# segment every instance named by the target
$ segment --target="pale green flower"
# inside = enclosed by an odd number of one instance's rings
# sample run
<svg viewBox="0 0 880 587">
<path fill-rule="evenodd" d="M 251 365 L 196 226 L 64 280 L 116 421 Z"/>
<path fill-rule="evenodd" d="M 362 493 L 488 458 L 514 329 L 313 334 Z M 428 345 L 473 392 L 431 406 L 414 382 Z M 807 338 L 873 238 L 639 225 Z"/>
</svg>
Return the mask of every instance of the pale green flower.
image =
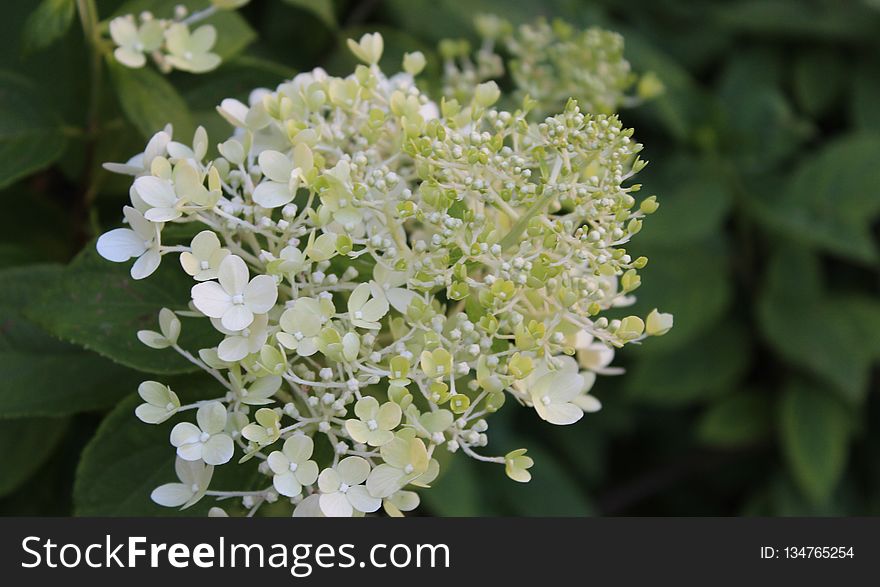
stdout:
<svg viewBox="0 0 880 587">
<path fill-rule="evenodd" d="M 171 432 L 171 444 L 177 448 L 177 453 L 180 458 L 189 461 L 203 460 L 207 465 L 221 465 L 231 460 L 234 450 L 233 440 L 225 431 L 227 420 L 227 411 L 221 402 L 210 402 L 200 407 L 197 412 L 197 420 L 198 426 L 188 422 L 177 423 Z"/>
<path fill-rule="evenodd" d="M 155 381 L 145 381 L 138 386 L 138 394 L 146 403 L 137 406 L 135 413 L 138 418 L 145 423 L 156 424 L 164 422 L 177 412 L 181 405 L 179 398 L 169 387 Z"/>
<path fill-rule="evenodd" d="M 114 56 L 119 63 L 131 68 L 139 68 L 144 66 L 146 62 L 145 53 L 150 53 L 159 49 L 163 43 L 163 27 L 159 21 L 151 19 L 145 21 L 138 27 L 133 16 L 128 15 L 115 18 L 109 22 L 110 34 L 117 47 L 114 51 Z"/>
<path fill-rule="evenodd" d="M 412 491 L 400 490 L 383 500 L 383 508 L 388 515 L 392 517 L 404 517 L 403 512 L 407 512 L 415 510 L 420 503 L 420 499 L 417 493 Z"/>
<path fill-rule="evenodd" d="M 253 201 L 265 208 L 274 208 L 282 206 L 292 201 L 299 186 L 304 182 L 304 178 L 314 165 L 314 159 L 310 148 L 303 142 L 294 147 L 292 156 L 293 160 L 288 156 L 277 151 L 267 150 L 259 154 L 259 165 L 267 180 L 259 184 L 253 192 Z"/>
<path fill-rule="evenodd" d="M 650 336 L 661 336 L 667 333 L 672 328 L 674 319 L 672 314 L 666 313 L 660 313 L 656 308 L 649 313 L 647 317 L 645 329 L 647 334 Z"/>
<path fill-rule="evenodd" d="M 220 332 L 226 336 L 217 348 L 218 359 L 228 362 L 234 362 L 242 360 L 249 355 L 260 351 L 268 339 L 268 316 L 264 314 L 256 314 L 251 324 L 241 330 L 231 330 L 224 327 L 221 320 L 211 318 L 212 325 Z"/>
<path fill-rule="evenodd" d="M 210 25 L 204 25 L 192 32 L 184 23 L 174 23 L 169 26 L 165 33 L 166 46 L 169 52 L 166 58 L 167 62 L 175 68 L 194 73 L 203 73 L 214 69 L 220 65 L 221 60 L 219 56 L 210 52 L 216 41 L 216 29 Z"/>
<path fill-rule="evenodd" d="M 176 344 L 181 331 L 181 324 L 175 313 L 167 308 L 162 308 L 159 313 L 159 320 L 160 332 L 148 330 L 140 330 L 137 334 L 139 340 L 145 345 L 155 349 L 162 349 L 167 348 Z"/>
<path fill-rule="evenodd" d="M 321 492 L 319 503 L 321 511 L 328 517 L 351 517 L 356 511 L 366 513 L 375 512 L 381 506 L 381 499 L 373 496 L 363 484 L 367 479 L 370 473 L 370 465 L 365 459 L 355 456 L 343 458 L 334 468 L 323 469 L 318 478 L 318 485 Z"/>
<path fill-rule="evenodd" d="M 277 441 L 280 436 L 280 417 L 274 410 L 266 408 L 262 408 L 256 411 L 255 418 L 256 422 L 246 425 L 241 432 L 242 436 L 260 446 L 267 446 Z"/>
<path fill-rule="evenodd" d="M 564 361 L 563 367 L 553 371 L 536 372 L 537 377 L 533 377 L 531 383 L 526 385 L 532 403 L 539 416 L 550 423 L 560 425 L 569 425 L 583 418 L 584 412 L 573 400 L 585 392 L 590 382 L 586 381 L 577 371 L 577 366 L 573 360 Z"/>
<path fill-rule="evenodd" d="M 273 473 L 273 485 L 280 494 L 289 497 L 294 497 L 301 494 L 303 486 L 313 485 L 318 477 L 318 465 L 314 460 L 310 460 L 314 446 L 311 438 L 303 435 L 297 435 L 289 438 L 285 441 L 281 451 L 275 451 L 270 454 L 267 461 Z"/>
<path fill-rule="evenodd" d="M 369 65 L 376 65 L 382 56 L 384 45 L 382 35 L 378 33 L 368 33 L 363 35 L 357 43 L 351 39 L 347 40 L 348 47 L 357 58 Z"/>
<path fill-rule="evenodd" d="M 280 324 L 282 331 L 276 334 L 277 341 L 286 348 L 294 351 L 299 355 L 305 357 L 313 355 L 318 349 L 316 339 L 328 317 L 323 313 L 321 302 L 313 298 L 301 297 L 296 300 L 292 308 L 286 309 L 280 318 Z"/>
<path fill-rule="evenodd" d="M 242 403 L 246 405 L 250 405 L 254 406 L 272 404 L 274 400 L 271 399 L 279 390 L 283 381 L 281 377 L 272 375 L 259 378 L 248 386 L 242 389 L 240 393 Z"/>
<path fill-rule="evenodd" d="M 380 405 L 376 399 L 370 396 L 366 396 L 356 402 L 354 412 L 358 419 L 347 419 L 344 426 L 354 441 L 361 443 L 365 443 L 371 446 L 379 447 L 393 440 L 394 436 L 392 432 L 400 423 L 402 416 L 401 407 L 391 401 Z"/>
<path fill-rule="evenodd" d="M 531 474 L 526 470 L 534 466 L 534 461 L 529 457 L 525 456 L 527 449 L 518 449 L 507 453 L 504 458 L 505 466 L 505 471 L 508 477 L 519 482 L 527 482 L 531 480 Z"/>
<path fill-rule="evenodd" d="M 175 470 L 180 482 L 167 484 L 157 487 L 151 494 L 151 499 L 159 505 L 167 507 L 180 507 L 184 509 L 190 507 L 202 499 L 208 489 L 215 468 L 200 461 L 188 461 L 178 457 L 175 461 Z"/>
<path fill-rule="evenodd" d="M 205 281 L 217 278 L 217 271 L 221 262 L 230 254 L 229 250 L 222 247 L 219 239 L 214 231 L 206 230 L 196 235 L 191 242 L 191 251 L 181 252 L 180 261 L 182 268 L 197 281 Z"/>
<path fill-rule="evenodd" d="M 370 493 L 375 496 L 385 498 L 390 496 L 428 471 L 429 457 L 424 442 L 410 430 L 399 433 L 389 442 L 382 445 L 380 451 L 384 463 L 378 465 L 370 472 L 366 486 Z"/>
</svg>

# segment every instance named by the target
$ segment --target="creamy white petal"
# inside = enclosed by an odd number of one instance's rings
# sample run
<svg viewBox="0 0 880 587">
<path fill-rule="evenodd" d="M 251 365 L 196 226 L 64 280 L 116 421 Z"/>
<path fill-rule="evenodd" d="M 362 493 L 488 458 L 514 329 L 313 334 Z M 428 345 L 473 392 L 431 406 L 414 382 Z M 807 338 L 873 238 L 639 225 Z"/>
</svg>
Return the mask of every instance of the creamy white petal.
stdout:
<svg viewBox="0 0 880 587">
<path fill-rule="evenodd" d="M 362 485 L 358 485 L 350 488 L 346 494 L 346 496 L 353 507 L 359 511 L 367 513 L 375 512 L 381 505 L 381 499 L 375 497 L 371 495 L 367 488 Z"/>
<path fill-rule="evenodd" d="M 110 261 L 117 262 L 123 262 L 128 260 L 133 257 L 140 257 L 147 249 L 145 242 L 135 231 L 127 228 L 117 228 L 101 235 L 97 241 L 96 248 L 99 254 L 104 258 Z"/>
<path fill-rule="evenodd" d="M 191 289 L 191 294 L 193 303 L 198 310 L 207 316 L 214 318 L 222 318 L 225 313 L 232 307 L 232 300 L 230 295 L 216 282 L 211 281 L 198 284 Z"/>
</svg>

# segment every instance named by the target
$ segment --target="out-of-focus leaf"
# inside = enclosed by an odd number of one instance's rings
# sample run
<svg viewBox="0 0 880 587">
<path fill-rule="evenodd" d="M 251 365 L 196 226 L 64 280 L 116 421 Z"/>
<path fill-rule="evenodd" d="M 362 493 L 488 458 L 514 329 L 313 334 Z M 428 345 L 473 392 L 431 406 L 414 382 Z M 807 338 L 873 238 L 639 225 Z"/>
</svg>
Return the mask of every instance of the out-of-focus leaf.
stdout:
<svg viewBox="0 0 880 587">
<path fill-rule="evenodd" d="M 182 373 L 198 369 L 170 349 L 157 350 L 146 347 L 136 337 L 137 331 L 143 329 L 157 330 L 158 311 L 163 307 L 185 310 L 192 282 L 172 258 L 166 258 L 162 266 L 148 279 L 136 281 L 129 277 L 129 264 L 113 263 L 98 257 L 92 242 L 64 271 L 60 279 L 47 288 L 28 308 L 27 315 L 55 335 L 95 351 L 119 363 L 141 371 L 156 373 Z M 217 334 L 207 320 L 184 320 L 180 345 L 194 351 L 216 343 Z"/>
<path fill-rule="evenodd" d="M 660 210 L 645 220 L 644 227 L 637 237 L 639 244 L 650 248 L 655 245 L 666 246 L 681 246 L 691 242 L 707 239 L 720 230 L 724 219 L 730 207 L 730 192 L 725 183 L 725 178 L 713 173 L 709 166 L 698 159 L 681 154 L 669 156 L 660 153 L 643 173 L 645 181 L 641 192 L 649 195 L 656 194 L 660 203 Z"/>
<path fill-rule="evenodd" d="M 837 485 L 847 462 L 851 425 L 850 416 L 834 394 L 801 382 L 793 382 L 785 389 L 780 406 L 780 419 L 782 448 L 790 471 L 802 492 L 814 502 L 819 503 L 825 501 Z"/>
<path fill-rule="evenodd" d="M 481 494 L 480 464 L 463 455 L 453 455 L 441 469 L 441 476 L 433 483 L 431 488 L 420 492 L 420 496 L 423 504 L 422 508 L 433 515 L 448 517 L 463 517 L 485 515 L 489 515 L 485 508 L 486 504 Z"/>
<path fill-rule="evenodd" d="M 880 132 L 880 110 L 877 106 L 880 102 L 880 69 L 875 60 L 867 60 L 855 67 L 852 75 L 853 85 L 851 103 L 851 115 L 854 124 L 858 130 L 868 132 Z"/>
<path fill-rule="evenodd" d="M 749 171 L 759 171 L 769 169 L 799 148 L 813 132 L 812 125 L 796 116 L 783 90 L 783 66 L 777 55 L 769 51 L 753 50 L 739 53 L 729 63 L 721 78 L 718 94 L 726 116 L 726 128 L 729 132 L 728 140 L 736 150 L 739 165 Z"/>
<path fill-rule="evenodd" d="M 14 74 L 0 71 L 0 188 L 6 187 L 13 182 L 53 163 L 63 152 L 66 141 L 61 129 L 61 124 L 57 116 L 46 108 L 38 89 L 25 79 Z"/>
<path fill-rule="evenodd" d="M 337 26 L 336 16 L 332 0 L 284 0 L 284 2 L 290 5 L 304 10 L 313 14 L 331 29 L 335 29 Z"/>
<path fill-rule="evenodd" d="M 630 355 L 638 355 L 639 359 L 626 375 L 623 384 L 625 390 L 633 400 L 646 404 L 672 406 L 704 401 L 723 393 L 735 385 L 748 368 L 750 359 L 750 347 L 748 335 L 737 322 L 729 321 L 713 325 L 709 331 L 682 347 L 667 353 L 641 356 L 640 349 L 630 350 Z M 654 341 L 648 340 L 647 345 Z"/>
<path fill-rule="evenodd" d="M 874 28 L 875 16 L 865 3 L 830 0 L 807 2 L 796 0 L 741 0 L 737 2 L 720 3 L 715 12 L 717 23 L 722 26 L 757 35 L 764 35 L 772 38 L 787 37 L 838 40 L 849 40 L 862 37 L 873 38 L 876 32 Z"/>
<path fill-rule="evenodd" d="M 732 294 L 729 281 L 728 252 L 726 243 L 719 238 L 715 238 L 692 243 L 683 247 L 663 247 L 651 245 L 636 250 L 638 254 L 645 254 L 650 260 L 646 268 L 641 271 L 643 285 L 636 291 L 638 300 L 634 307 L 621 310 L 621 314 L 638 314 L 644 316 L 655 307 L 664 312 L 672 312 L 675 317 L 675 327 L 663 337 L 648 339 L 638 350 L 638 355 L 662 354 L 681 347 L 716 324 L 730 303 Z M 663 213 L 662 205 L 658 215 Z"/>
<path fill-rule="evenodd" d="M 145 137 L 149 137 L 161 130 L 169 123 L 173 125 L 175 136 L 189 138 L 194 130 L 191 114 L 186 103 L 174 87 L 160 74 L 148 68 L 132 69 L 111 61 L 110 67 L 114 84 L 122 109 L 126 116 Z"/>
<path fill-rule="evenodd" d="M 834 103 L 843 89 L 845 80 L 844 75 L 847 70 L 847 65 L 834 52 L 827 50 L 816 50 L 800 54 L 794 64 L 793 72 L 795 97 L 803 110 L 814 117 L 818 117 L 825 113 Z"/>
<path fill-rule="evenodd" d="M 96 355 L 55 339 L 22 316 L 25 305 L 51 286 L 61 275 L 62 267 L 55 265 L 35 265 L 0 270 L 0 374 L 0 418 L 17 418 L 29 416 L 59 416 L 103 408 L 112 405 L 132 390 L 133 379 L 128 371 Z"/>
<path fill-rule="evenodd" d="M 821 278 L 817 260 L 807 252 L 789 248 L 780 250 L 771 260 L 767 270 L 766 284 L 758 305 L 760 324 L 764 335 L 781 357 L 821 377 L 839 391 L 845 399 L 851 402 L 860 402 L 865 398 L 872 357 L 876 356 L 875 334 L 866 333 L 865 315 L 851 311 L 850 305 L 826 296 L 822 290 Z M 866 316 L 871 306 L 866 304 L 863 308 Z"/>
<path fill-rule="evenodd" d="M 170 431 L 177 419 L 158 425 L 146 425 L 135 417 L 134 410 L 141 401 L 135 394 L 119 404 L 104 420 L 84 450 L 78 467 L 74 489 L 75 514 L 82 516 L 111 516 L 204 515 L 214 500 L 207 498 L 184 512 L 175 509 L 160 507 L 150 500 L 151 491 L 162 484 L 177 482 L 174 470 L 175 452 L 168 442 Z M 232 464 L 216 468 L 212 484 L 213 489 L 248 490 L 257 479 L 256 464 L 253 460 L 245 465 Z M 206 379 L 206 374 L 200 376 L 163 380 L 184 398 L 204 398 L 221 396 L 223 391 Z"/>
<path fill-rule="evenodd" d="M 805 244 L 826 250 L 841 257 L 866 263 L 875 263 L 880 257 L 871 232 L 871 222 L 880 215 L 880 191 L 880 138 L 873 136 L 848 135 L 824 146 L 818 153 L 803 160 L 790 178 L 782 193 L 757 193 L 754 199 L 754 207 L 759 219 L 769 227 L 784 233 Z"/>
<path fill-rule="evenodd" d="M 772 429 L 773 415 L 773 406 L 767 392 L 742 392 L 738 391 L 718 399 L 703 413 L 697 423 L 696 433 L 698 438 L 703 444 L 723 448 L 735 448 L 750 445 L 766 437 Z"/>
<path fill-rule="evenodd" d="M 49 46 L 64 35 L 69 29 L 75 13 L 75 0 L 43 0 L 29 17 L 24 26 L 22 33 L 23 51 L 28 52 L 44 49 Z"/>
<path fill-rule="evenodd" d="M 52 453 L 66 431 L 68 422 L 66 419 L 25 418 L 3 421 L 0 427 L 0 488 L 0 498 L 10 494 L 31 477 L 45 462 Z"/>
</svg>

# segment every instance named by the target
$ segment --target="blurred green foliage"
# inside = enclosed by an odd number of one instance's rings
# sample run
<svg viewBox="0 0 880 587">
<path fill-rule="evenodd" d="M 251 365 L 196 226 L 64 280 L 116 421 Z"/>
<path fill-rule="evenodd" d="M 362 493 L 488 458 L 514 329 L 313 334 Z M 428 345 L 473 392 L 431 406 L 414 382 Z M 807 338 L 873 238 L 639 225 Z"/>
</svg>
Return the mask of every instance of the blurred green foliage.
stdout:
<svg viewBox="0 0 880 587">
<path fill-rule="evenodd" d="M 144 515 L 161 513 L 147 501 L 148 489 L 173 477 L 167 450 L 155 448 L 170 426 L 146 427 L 133 418 L 135 387 L 151 373 L 174 374 L 198 398 L 199 382 L 182 362 L 168 362 L 135 342 L 134 330 L 151 324 L 163 300 L 180 300 L 173 274 L 132 286 L 126 268 L 96 261 L 89 241 L 101 227 L 114 226 L 128 183 L 99 169 L 102 161 L 123 161 L 143 148 L 144 138 L 169 121 L 184 138 L 200 123 L 218 138 L 229 131 L 213 108 L 224 97 L 246 98 L 248 91 L 318 65 L 340 74 L 353 64 L 343 40 L 376 29 L 386 37 L 385 65 L 396 68 L 404 51 L 421 50 L 429 57 L 428 81 L 440 71 L 436 46 L 443 37 L 476 37 L 471 22 L 476 13 L 494 12 L 521 23 L 539 16 L 562 18 L 577 26 L 600 25 L 622 33 L 635 71 L 654 71 L 667 89 L 659 99 L 620 114 L 634 128 L 651 164 L 640 176 L 646 194 L 658 193 L 662 210 L 647 222 L 634 253 L 649 256 L 639 310 L 657 306 L 677 317 L 672 333 L 617 357 L 627 375 L 600 379 L 594 391 L 605 409 L 572 427 L 548 427 L 529 410 L 506 410 L 493 419 L 493 453 L 527 445 L 536 462 L 531 484 L 513 484 L 499 471 L 454 456 L 448 471 L 425 496 L 421 513 L 444 515 L 880 515 L 880 398 L 876 368 L 880 354 L 880 292 L 878 238 L 880 199 L 880 3 L 875 0 L 737 0 L 697 3 L 684 0 L 383 0 L 254 0 L 243 11 L 215 17 L 224 65 L 203 77 L 91 64 L 73 0 L 5 3 L 0 28 L 0 309 L 0 513 L 11 515 Z M 170 10 L 177 0 L 99 1 L 100 18 L 137 9 Z"/>
</svg>

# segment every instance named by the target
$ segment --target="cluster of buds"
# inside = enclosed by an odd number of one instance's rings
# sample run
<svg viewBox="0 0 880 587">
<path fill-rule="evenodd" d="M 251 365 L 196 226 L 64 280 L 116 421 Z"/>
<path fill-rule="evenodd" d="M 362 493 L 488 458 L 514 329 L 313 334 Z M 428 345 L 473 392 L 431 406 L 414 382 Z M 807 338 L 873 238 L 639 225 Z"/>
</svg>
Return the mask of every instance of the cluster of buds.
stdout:
<svg viewBox="0 0 880 587">
<path fill-rule="evenodd" d="M 632 106 L 654 97 L 663 91 L 663 86 L 652 72 L 637 76 L 624 56 L 624 38 L 619 34 L 595 27 L 580 31 L 560 19 L 550 23 L 544 20 L 515 27 L 505 20 L 493 15 L 479 15 L 474 23 L 483 43 L 472 56 L 469 43 L 463 40 L 443 40 L 439 50 L 444 60 L 444 94 L 459 100 L 471 96 L 477 83 L 499 78 L 508 72 L 516 90 L 510 97 L 516 103 L 528 96 L 534 101 L 533 113 L 544 115 L 562 110 L 570 98 L 576 98 L 582 110 L 595 114 L 613 114 L 622 106 Z M 506 55 L 506 62 L 496 51 Z"/>
<path fill-rule="evenodd" d="M 413 488 L 427 488 L 439 473 L 437 450 L 460 452 L 479 461 L 501 464 L 514 481 L 529 481 L 532 462 L 523 448 L 500 456 L 487 456 L 489 416 L 510 399 L 552 424 L 570 425 L 601 406 L 590 392 L 597 374 L 613 374 L 614 349 L 670 330 L 673 317 L 659 312 L 610 320 L 602 312 L 632 303 L 646 258 L 631 258 L 624 247 L 658 205 L 652 196 L 637 203 L 631 177 L 643 167 L 640 145 L 615 115 L 589 113 L 571 99 L 557 115 L 533 121 L 534 102 L 526 99 L 514 112 L 496 108 L 500 92 L 494 81 L 478 85 L 469 100 L 443 99 L 439 105 L 418 89 L 413 76 L 425 65 L 421 54 L 406 55 L 403 72 L 387 77 L 378 66 L 383 47 L 381 35 L 371 33 L 348 45 L 363 63 L 344 79 L 316 69 L 270 90 L 254 90 L 248 104 L 228 98 L 217 109 L 236 129 L 209 160 L 207 134 L 199 128 L 190 146 L 173 140 L 170 128 L 154 136 L 143 153 L 125 164 L 108 164 L 108 169 L 132 175 L 131 204 L 123 211 L 130 227 L 112 230 L 97 240 L 99 254 L 115 262 L 135 258 L 132 277 L 147 278 L 170 253 L 194 281 L 188 308 L 160 312 L 158 330 L 137 333 L 149 347 L 172 348 L 215 378 L 217 397 L 182 406 L 176 392 L 158 381 L 143 382 L 138 418 L 153 424 L 193 410 L 196 422 L 179 422 L 170 433 L 180 481 L 156 488 L 152 499 L 165 506 L 190 506 L 204 497 L 240 499 L 251 516 L 265 503 L 288 505 L 293 515 L 353 516 L 384 510 L 392 516 L 414 509 L 420 501 Z M 264 482 L 248 487 L 211 489 L 214 468 L 258 458 Z M 182 316 L 209 320 L 223 340 L 212 348 L 184 349 L 179 344 Z M 187 245 L 162 245 L 162 230 L 169 223 L 194 223 L 205 228 Z"/>
</svg>

